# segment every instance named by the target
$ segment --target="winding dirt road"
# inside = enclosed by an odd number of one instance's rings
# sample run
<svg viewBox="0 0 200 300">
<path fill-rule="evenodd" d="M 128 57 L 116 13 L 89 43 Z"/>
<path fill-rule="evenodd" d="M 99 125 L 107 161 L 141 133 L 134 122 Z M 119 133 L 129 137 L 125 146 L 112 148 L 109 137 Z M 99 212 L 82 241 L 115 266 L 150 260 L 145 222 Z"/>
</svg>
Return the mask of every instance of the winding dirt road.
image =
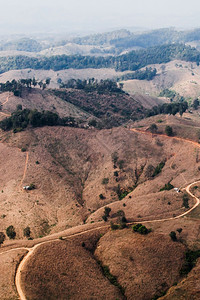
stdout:
<svg viewBox="0 0 200 300">
<path fill-rule="evenodd" d="M 26 300 L 26 297 L 23 290 L 22 291 L 21 282 L 21 273 L 28 259 L 33 255 L 35 250 L 40 246 L 49 243 L 54 242 L 59 240 L 57 237 L 56 239 L 42 242 L 37 244 L 31 248 L 18 248 L 18 250 L 20 249 L 24 249 L 28 250 L 28 253 L 23 259 L 20 263 L 17 270 L 15 279 L 15 283 L 17 290 L 18 293 L 21 300 Z M 190 192 L 190 188 L 194 185 L 200 183 L 200 180 L 194 182 L 190 184 L 186 187 L 186 191 L 191 197 L 195 198 L 196 202 L 194 206 L 192 208 L 178 216 L 164 219 L 157 219 L 146 221 L 142 221 L 141 219 L 140 223 L 149 223 L 162 222 L 171 220 L 178 219 L 185 216 L 195 209 L 200 203 L 200 199 L 198 198 Z M 110 227 L 110 225 L 103 225 L 96 228 L 85 230 L 85 231 L 66 236 L 65 235 L 64 239 L 68 239 L 73 237 L 76 236 L 84 235 L 87 233 L 101 229 Z M 135 223 L 128 223 L 128 225 L 132 225 L 138 222 L 133 222 Z M 13 250 L 15 249 L 13 249 L 6 251 L 8 252 Z"/>
<path fill-rule="evenodd" d="M 42 242 L 38 243 L 31 248 L 24 247 L 14 248 L 4 252 L 1 252 L 0 255 L 3 254 L 8 253 L 12 251 L 19 250 L 27 250 L 28 252 L 24 257 L 20 263 L 17 269 L 15 279 L 15 283 L 18 294 L 20 299 L 22 300 L 26 300 L 26 297 L 21 284 L 21 272 L 22 272 L 25 265 L 28 260 L 34 253 L 36 249 L 42 245 L 57 241 L 59 241 L 58 237 L 52 240 L 50 235 L 49 240 Z M 196 200 L 195 204 L 192 208 L 176 217 L 172 217 L 164 219 L 157 219 L 146 221 L 144 221 L 140 220 L 140 223 L 148 223 L 161 222 L 178 219 L 183 217 L 185 216 L 195 209 L 200 203 L 200 199 L 198 198 L 190 192 L 190 190 L 192 186 L 200 183 L 200 180 L 189 184 L 185 189 L 188 194 Z M 101 226 L 89 229 L 83 230 L 83 231 L 72 234 L 67 234 L 62 238 L 65 239 L 69 239 L 74 237 L 75 236 L 85 235 L 87 233 L 101 229 L 110 227 L 110 225 L 101 225 Z M 163 134 L 162 136 L 166 138 L 172 138 L 183 141 L 188 142 L 196 146 L 200 147 L 198 143 L 188 140 L 182 138 L 174 137 L 169 137 Z M 26 158 L 23 177 L 20 183 L 20 187 L 21 186 L 24 180 L 26 174 L 28 162 L 29 155 L 27 151 L 26 156 Z M 135 132 L 139 133 L 152 134 L 150 133 L 145 131 L 134 129 L 130 129 Z M 133 224 L 137 222 L 133 223 L 128 223 L 128 225 L 132 225 Z"/>
</svg>

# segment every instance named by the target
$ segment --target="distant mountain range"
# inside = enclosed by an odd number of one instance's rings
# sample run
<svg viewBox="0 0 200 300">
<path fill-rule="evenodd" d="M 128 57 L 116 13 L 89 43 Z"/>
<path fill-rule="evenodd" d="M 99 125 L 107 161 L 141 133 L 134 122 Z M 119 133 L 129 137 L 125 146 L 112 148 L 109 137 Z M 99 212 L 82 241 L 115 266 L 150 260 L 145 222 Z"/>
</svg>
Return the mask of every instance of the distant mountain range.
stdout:
<svg viewBox="0 0 200 300">
<path fill-rule="evenodd" d="M 200 41 L 200 28 L 192 30 L 184 31 L 180 31 L 173 28 L 164 28 L 138 33 L 134 32 L 124 29 L 103 33 L 98 34 L 94 34 L 82 37 L 73 37 L 65 39 L 61 38 L 59 39 L 55 37 L 39 38 L 35 38 L 35 39 L 27 37 L 19 38 L 10 38 L 9 40 L 3 39 L 5 40 L 0 41 L 0 51 L 22 51 L 39 53 L 45 49 L 61 47 L 65 46 L 69 44 L 76 45 L 75 51 L 70 54 L 76 54 L 77 45 L 86 46 L 94 46 L 94 50 L 90 48 L 91 54 L 96 55 L 105 54 L 103 50 L 106 47 L 111 47 L 110 51 L 107 50 L 108 54 L 119 54 L 126 50 L 130 50 L 134 48 L 146 48 L 155 46 L 160 45 L 172 43 L 188 43 L 196 41 Z"/>
</svg>

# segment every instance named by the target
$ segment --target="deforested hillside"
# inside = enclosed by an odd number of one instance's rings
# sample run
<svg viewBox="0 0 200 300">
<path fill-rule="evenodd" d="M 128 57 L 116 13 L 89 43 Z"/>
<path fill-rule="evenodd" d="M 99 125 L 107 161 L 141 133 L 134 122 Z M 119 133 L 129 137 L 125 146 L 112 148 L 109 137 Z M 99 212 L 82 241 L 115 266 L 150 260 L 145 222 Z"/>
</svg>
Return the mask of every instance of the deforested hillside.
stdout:
<svg viewBox="0 0 200 300">
<path fill-rule="evenodd" d="M 38 236 L 79 224 L 84 221 L 91 222 L 102 220 L 103 212 L 103 206 L 111 204 L 113 217 L 118 210 L 123 209 L 130 220 L 142 218 L 168 216 L 179 213 L 182 209 L 182 194 L 173 194 L 172 190 L 166 194 L 160 190 L 169 182 L 176 187 L 193 180 L 198 177 L 198 163 L 196 159 L 195 146 L 173 139 L 168 139 L 156 137 L 152 139 L 151 135 L 140 134 L 126 129 L 119 128 L 106 130 L 87 129 L 81 129 L 57 126 L 29 129 L 18 133 L 2 132 L 1 155 L 2 164 L 6 161 L 2 170 L 1 180 L 2 188 L 2 215 L 6 215 L 0 222 L 2 229 L 10 223 L 14 224 L 17 230 L 17 235 L 21 237 L 21 231 L 23 227 L 29 224 L 34 235 Z M 31 191 L 23 191 L 22 187 L 34 184 L 35 188 Z M 175 167 L 171 169 L 172 161 Z M 183 169 L 184 173 L 184 182 L 182 176 Z M 124 200 L 127 205 L 123 208 Z M 15 172 L 13 172 L 13 163 L 15 167 Z M 189 205 L 192 206 L 192 199 Z"/>
<path fill-rule="evenodd" d="M 191 101 L 198 97 L 200 93 L 200 83 L 199 79 L 200 71 L 200 67 L 193 63 L 186 62 L 177 60 L 165 64 L 155 65 L 151 65 L 152 68 L 156 68 L 157 74 L 151 81 L 143 80 L 144 81 L 136 80 L 131 80 L 123 81 L 124 85 L 124 90 L 131 94 L 137 93 L 149 95 L 158 97 L 161 96 L 165 96 L 170 99 L 172 97 L 163 91 L 168 90 Z"/>
<path fill-rule="evenodd" d="M 14 81 L 0 84 L 1 88 L 4 92 L 0 94 L 1 109 L 0 114 L 1 119 L 8 117 L 20 106 L 20 110 L 29 109 L 29 110 L 48 111 L 57 114 L 60 118 L 65 118 L 69 117 L 74 119 L 79 125 L 78 127 L 83 127 L 88 124 L 100 128 L 110 128 L 113 126 L 119 126 L 126 123 L 130 120 L 134 121 L 143 118 L 147 112 L 147 108 L 151 108 L 155 104 L 160 104 L 164 101 L 146 96 L 131 96 L 127 94 L 120 88 L 116 82 L 108 80 L 97 81 L 93 80 L 91 84 L 86 81 L 77 80 L 76 82 L 80 85 L 79 87 L 69 88 L 64 87 L 60 89 L 44 89 L 45 83 L 42 83 L 43 89 L 31 87 L 34 81 L 30 79 L 26 80 L 22 79 L 21 81 Z M 27 88 L 23 82 L 25 82 L 28 86 Z M 24 127 L 19 125 L 18 127 Z"/>
</svg>

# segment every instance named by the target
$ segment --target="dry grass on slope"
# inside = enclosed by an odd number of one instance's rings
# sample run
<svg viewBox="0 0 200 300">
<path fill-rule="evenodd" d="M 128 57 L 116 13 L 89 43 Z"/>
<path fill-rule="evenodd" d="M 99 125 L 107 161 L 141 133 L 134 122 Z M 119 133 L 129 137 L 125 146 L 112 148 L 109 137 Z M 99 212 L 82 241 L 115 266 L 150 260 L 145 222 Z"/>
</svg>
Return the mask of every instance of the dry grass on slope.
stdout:
<svg viewBox="0 0 200 300">
<path fill-rule="evenodd" d="M 109 232 L 100 239 L 95 254 L 102 263 L 103 265 L 107 265 L 110 269 L 111 274 L 117 277 L 118 281 L 125 289 L 125 294 L 128 300 L 150 300 L 156 295 L 160 295 L 176 282 L 179 280 L 179 274 L 184 258 L 185 246 L 177 242 L 172 242 L 169 237 L 161 234 L 151 233 L 146 236 L 142 236 L 138 233 L 134 233 L 129 229 L 125 229 L 125 230 L 113 232 Z"/>
<path fill-rule="evenodd" d="M 2 192 L 1 214 L 6 216 L 0 220 L 0 227 L 2 231 L 11 224 L 16 228 L 17 236 L 23 238 L 23 229 L 30 225 L 33 237 L 37 237 L 60 231 L 72 226 L 82 224 L 93 212 L 98 211 L 88 221 L 95 221 L 102 217 L 102 211 L 99 215 L 98 209 L 113 202 L 118 202 L 112 206 L 112 214 L 123 208 L 122 204 L 127 202 L 127 207 L 124 208 L 128 218 L 143 218 L 154 219 L 183 212 L 181 198 L 174 192 L 159 193 L 160 189 L 170 180 L 174 186 L 182 187 L 198 178 L 199 174 L 196 156 L 195 147 L 183 142 L 178 142 L 168 139 L 135 133 L 123 128 L 117 128 L 109 130 L 87 130 L 63 127 L 44 127 L 32 130 L 28 130 L 15 134 L 9 133 L 5 142 L 1 146 L 2 150 L 1 163 L 1 188 Z M 165 166 L 160 174 L 151 180 L 147 180 L 146 171 L 149 165 L 157 166 L 163 159 L 167 159 Z M 136 189 L 122 201 L 119 200 L 116 190 L 119 186 L 125 189 L 137 185 Z M 29 153 L 28 165 L 26 175 L 21 186 L 20 185 L 25 165 L 26 154 L 15 148 L 25 148 Z M 33 182 L 37 188 L 32 191 L 22 191 L 22 185 L 28 185 Z M 117 151 L 118 158 L 115 167 L 111 155 Z M 102 184 L 103 178 L 108 178 L 108 183 Z M 98 196 L 103 193 L 103 200 Z M 113 175 L 117 170 L 118 176 Z M 120 169 L 120 160 L 123 164 Z"/>
<path fill-rule="evenodd" d="M 16 300 L 19 298 L 18 297 L 14 282 L 15 278 L 15 271 L 18 264 L 21 258 L 26 252 L 25 250 L 18 250 L 3 254 L 0 254 L 0 275 L 1 273 L 0 280 L 0 299 L 3 300 Z"/>
<path fill-rule="evenodd" d="M 80 236 L 69 240 L 51 243 L 38 248 L 34 254 L 28 261 L 22 274 L 22 279 L 26 297 L 31 300 L 42 299 L 44 300 L 65 299 L 75 300 L 80 299 L 86 300 L 87 299 L 105 299 L 109 300 L 124 299 L 117 287 L 112 285 L 103 275 L 100 267 L 93 257 L 92 251 L 96 243 L 100 237 L 100 233 L 97 234 Z"/>
<path fill-rule="evenodd" d="M 160 300 L 186 300 L 184 299 L 192 300 L 196 300 L 200 299 L 200 287 L 199 289 L 200 283 L 200 258 L 195 268 L 189 274 L 184 280 L 175 286 L 171 288 L 165 296 L 160 298 Z"/>
<path fill-rule="evenodd" d="M 182 96 L 188 98 L 192 97 L 194 98 L 199 96 L 200 88 L 200 82 L 199 77 L 200 71 L 200 67 L 194 63 L 179 61 L 172 61 L 166 64 L 155 65 L 151 65 L 151 67 L 156 68 L 158 72 L 156 77 L 152 81 L 142 80 L 144 81 L 138 80 L 129 80 L 125 82 L 124 87 L 125 91 L 131 94 L 135 93 L 144 94 L 148 94 L 155 97 L 159 95 L 162 90 L 167 89 L 174 90 Z"/>
<path fill-rule="evenodd" d="M 38 88 L 32 88 L 31 91 L 24 89 L 23 92 L 22 97 L 17 97 L 12 94 L 7 92 L 0 94 L 0 103 L 6 102 L 5 101 L 8 96 L 8 102 L 4 104 L 2 110 L 7 113 L 11 113 L 16 110 L 16 105 L 21 104 L 23 109 L 32 109 L 30 110 L 36 109 L 39 111 L 47 110 L 58 113 L 60 117 L 64 117 L 69 116 L 84 120 L 86 120 L 90 115 L 76 107 L 72 104 L 68 102 L 64 101 L 58 97 L 54 96 L 51 92 L 47 90 L 43 91 Z"/>
</svg>

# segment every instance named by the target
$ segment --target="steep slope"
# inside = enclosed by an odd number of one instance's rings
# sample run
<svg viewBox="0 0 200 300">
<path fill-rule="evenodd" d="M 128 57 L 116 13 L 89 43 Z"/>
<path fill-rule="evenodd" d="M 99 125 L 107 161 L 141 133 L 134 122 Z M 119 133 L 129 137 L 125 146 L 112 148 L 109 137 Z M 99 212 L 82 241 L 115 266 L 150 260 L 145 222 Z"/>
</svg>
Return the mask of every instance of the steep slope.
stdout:
<svg viewBox="0 0 200 300">
<path fill-rule="evenodd" d="M 89 217 L 88 222 L 102 220 L 103 210 L 98 209 L 115 201 L 111 206 L 113 215 L 123 208 L 128 219 L 153 218 L 176 215 L 184 211 L 182 200 L 182 195 L 174 192 L 159 192 L 164 185 L 170 181 L 176 187 L 184 186 L 188 182 L 197 179 L 199 175 L 199 160 L 197 160 L 197 146 L 186 142 L 173 139 L 142 134 L 121 128 L 101 131 L 62 127 L 46 127 L 35 129 L 30 129 L 16 134 L 10 133 L 2 133 L 1 154 L 1 184 L 2 194 L 1 211 L 4 218 L 0 219 L 1 230 L 12 224 L 17 228 L 17 237 L 22 237 L 22 229 L 29 225 L 32 231 L 33 236 L 38 236 L 61 230 L 82 223 Z M 148 169 L 150 164 L 155 168 L 164 160 L 165 166 L 159 175 L 148 179 Z M 21 187 L 32 183 L 36 184 L 36 189 L 31 191 L 23 191 Z M 26 153 L 19 151 L 23 147 Z M 122 202 L 118 200 L 126 196 Z M 188 204 L 192 206 L 192 199 Z"/>
</svg>

